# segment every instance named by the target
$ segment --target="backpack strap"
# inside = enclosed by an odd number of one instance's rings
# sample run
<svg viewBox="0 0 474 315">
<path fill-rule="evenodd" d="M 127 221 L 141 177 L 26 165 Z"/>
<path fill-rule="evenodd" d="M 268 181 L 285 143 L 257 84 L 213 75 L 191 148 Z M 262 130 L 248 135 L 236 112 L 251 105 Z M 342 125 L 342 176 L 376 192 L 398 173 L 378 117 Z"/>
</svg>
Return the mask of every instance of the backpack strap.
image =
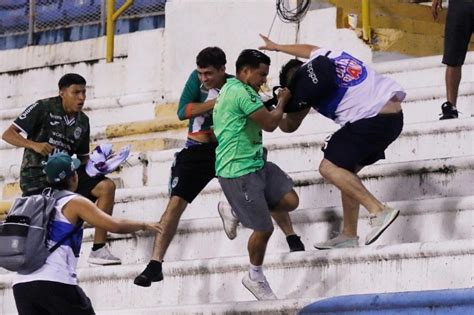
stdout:
<svg viewBox="0 0 474 315">
<path fill-rule="evenodd" d="M 53 252 L 62 245 L 65 241 L 73 236 L 82 226 L 84 221 L 82 220 L 78 220 L 73 229 L 60 239 L 54 246 L 49 249 L 49 253 L 51 254 Z"/>
<path fill-rule="evenodd" d="M 51 254 L 53 252 L 62 245 L 65 241 L 73 236 L 82 226 L 84 222 L 82 219 L 79 219 L 72 230 L 65 235 L 52 247 L 48 250 Z M 52 197 L 56 199 L 56 201 L 63 198 L 69 196 L 74 195 L 76 194 L 72 192 L 67 190 L 61 190 L 57 191 L 53 191 L 51 195 Z"/>
</svg>

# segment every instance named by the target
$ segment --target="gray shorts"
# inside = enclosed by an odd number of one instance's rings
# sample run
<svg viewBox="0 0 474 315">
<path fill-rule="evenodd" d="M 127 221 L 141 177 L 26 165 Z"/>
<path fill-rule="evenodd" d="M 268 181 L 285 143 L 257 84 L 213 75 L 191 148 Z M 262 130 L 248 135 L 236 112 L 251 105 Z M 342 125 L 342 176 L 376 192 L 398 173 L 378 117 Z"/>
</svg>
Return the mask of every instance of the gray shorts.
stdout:
<svg viewBox="0 0 474 315">
<path fill-rule="evenodd" d="M 242 225 L 248 228 L 259 231 L 269 231 L 273 229 L 273 225 L 270 213 L 270 209 L 274 208 L 287 193 L 291 191 L 294 185 L 293 180 L 275 164 L 271 162 L 265 162 L 264 167 L 258 171 L 235 178 L 226 178 L 218 177 L 219 182 L 225 195 L 233 210 Z"/>
</svg>

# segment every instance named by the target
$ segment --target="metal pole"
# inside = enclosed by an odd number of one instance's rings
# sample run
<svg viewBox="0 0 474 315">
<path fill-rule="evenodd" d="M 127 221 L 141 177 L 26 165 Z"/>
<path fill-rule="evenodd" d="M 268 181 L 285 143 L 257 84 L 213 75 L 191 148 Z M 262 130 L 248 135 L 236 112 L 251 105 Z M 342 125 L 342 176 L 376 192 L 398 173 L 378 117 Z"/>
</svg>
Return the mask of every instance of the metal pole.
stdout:
<svg viewBox="0 0 474 315">
<path fill-rule="evenodd" d="M 106 24 L 106 0 L 101 0 L 101 14 L 100 18 L 101 34 L 102 36 L 106 34 L 106 28 L 105 30 Z"/>
<path fill-rule="evenodd" d="M 362 21 L 363 39 L 368 43 L 371 39 L 371 35 L 370 14 L 370 4 L 369 0 L 362 0 Z"/>
<path fill-rule="evenodd" d="M 107 16 L 106 33 L 107 46 L 106 49 L 106 62 L 108 63 L 113 62 L 114 40 L 114 35 L 115 23 L 113 19 L 113 15 L 115 7 L 115 0 L 107 0 L 106 15 Z"/>
<path fill-rule="evenodd" d="M 29 3 L 29 24 L 28 35 L 27 44 L 29 45 L 33 45 L 34 41 L 35 24 L 36 6 L 36 1 L 34 0 L 30 0 Z"/>
</svg>

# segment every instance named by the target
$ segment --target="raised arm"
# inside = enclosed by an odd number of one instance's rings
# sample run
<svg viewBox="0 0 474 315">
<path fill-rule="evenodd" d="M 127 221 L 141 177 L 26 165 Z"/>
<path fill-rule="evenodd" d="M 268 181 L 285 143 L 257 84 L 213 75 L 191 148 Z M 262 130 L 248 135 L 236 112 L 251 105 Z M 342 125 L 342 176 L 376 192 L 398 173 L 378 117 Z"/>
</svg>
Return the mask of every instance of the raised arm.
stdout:
<svg viewBox="0 0 474 315">
<path fill-rule="evenodd" d="M 298 57 L 304 58 L 308 59 L 311 55 L 312 51 L 320 47 L 312 45 L 306 44 L 279 44 L 272 41 L 265 35 L 259 34 L 263 41 L 264 41 L 264 45 L 259 47 L 259 49 L 264 50 L 274 51 L 281 52 Z"/>
</svg>

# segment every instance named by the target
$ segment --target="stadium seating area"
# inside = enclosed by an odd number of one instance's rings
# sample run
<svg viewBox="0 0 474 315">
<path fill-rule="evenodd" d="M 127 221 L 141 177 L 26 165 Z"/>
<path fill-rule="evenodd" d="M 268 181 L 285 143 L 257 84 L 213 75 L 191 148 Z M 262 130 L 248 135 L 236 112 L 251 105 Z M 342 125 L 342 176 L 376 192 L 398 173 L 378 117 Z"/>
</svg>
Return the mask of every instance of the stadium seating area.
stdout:
<svg viewBox="0 0 474 315">
<path fill-rule="evenodd" d="M 373 65 L 376 70 L 398 81 L 407 90 L 407 98 L 403 105 L 405 124 L 403 133 L 386 152 L 387 158 L 361 172 L 363 183 L 380 199 L 401 210 L 401 215 L 375 244 L 358 248 L 323 251 L 315 250 L 311 244 L 329 239 L 340 228 L 342 213 L 339 192 L 318 174 L 317 166 L 322 156 L 321 147 L 326 136 L 339 127 L 312 111 L 295 134 L 285 134 L 279 131 L 264 134 L 264 144 L 269 150 L 268 159 L 278 164 L 295 180 L 301 206 L 291 215 L 296 229 L 306 246 L 307 252 L 288 253 L 287 244 L 281 233 L 277 230 L 270 240 L 265 263 L 265 273 L 279 300 L 260 303 L 239 283 L 248 266 L 246 244 L 250 231 L 239 227 L 237 239 L 231 241 L 226 238 L 215 206 L 225 198 L 216 180 L 212 182 L 184 213 L 176 235 L 167 253 L 164 265 L 164 281 L 155 283 L 149 289 L 135 286 L 132 279 L 143 270 L 149 258 L 153 242 L 152 235 L 145 233 L 122 235 L 110 234 L 110 247 L 122 258 L 123 266 L 92 267 L 86 263 L 92 243 L 93 229 L 86 228 L 79 266 L 80 285 L 91 299 L 98 314 L 108 315 L 197 314 L 295 314 L 312 302 L 323 300 L 323 304 L 314 308 L 332 313 L 346 311 L 340 304 L 358 305 L 360 311 L 350 314 L 368 314 L 376 306 L 383 305 L 385 314 L 406 314 L 410 309 L 423 314 L 446 314 L 449 307 L 436 310 L 431 303 L 443 300 L 458 301 L 455 310 L 467 315 L 472 309 L 472 295 L 474 244 L 474 197 L 471 183 L 474 176 L 474 52 L 469 52 L 464 66 L 458 101 L 459 119 L 439 121 L 440 104 L 445 100 L 444 67 L 437 56 L 380 62 Z M 176 99 L 164 99 L 157 91 L 137 92 L 130 97 L 88 97 L 86 111 L 90 118 L 94 143 L 112 142 L 116 149 L 127 143 L 132 144 L 132 154 L 127 164 L 112 176 L 118 187 L 114 217 L 159 220 L 167 202 L 167 180 L 174 153 L 182 146 L 186 135 L 186 124 L 176 118 Z M 0 141 L 0 176 L 1 198 L 10 200 L 19 195 L 18 180 L 22 151 Z M 11 287 L 12 274 L 0 271 L 0 314 L 16 314 Z M 5 129 L 24 107 L 19 101 L 17 106 L 7 108 L 0 106 L 0 130 Z M 369 230 L 367 212 L 362 208 L 358 234 L 363 238 Z M 6 1 L 13 11 L 19 1 Z M 120 58 L 117 62 L 119 69 L 128 69 Z M 427 302 L 415 305 L 414 300 Z"/>
</svg>

